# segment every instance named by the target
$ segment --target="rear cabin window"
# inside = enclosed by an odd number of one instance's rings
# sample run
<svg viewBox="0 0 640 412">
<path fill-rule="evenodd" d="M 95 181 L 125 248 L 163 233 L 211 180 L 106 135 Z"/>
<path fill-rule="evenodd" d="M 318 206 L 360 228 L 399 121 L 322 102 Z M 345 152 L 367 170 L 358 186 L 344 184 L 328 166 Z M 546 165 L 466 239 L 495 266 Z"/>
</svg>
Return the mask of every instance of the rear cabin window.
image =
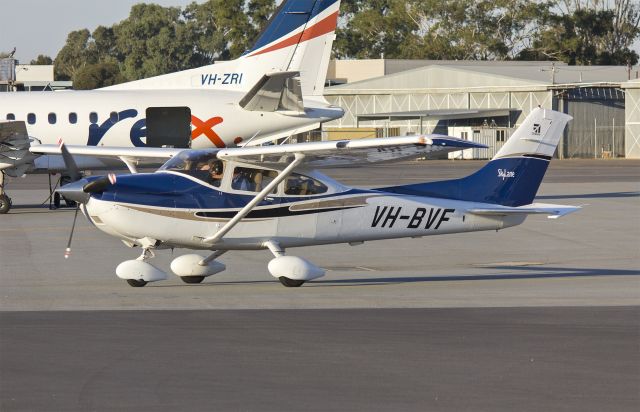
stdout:
<svg viewBox="0 0 640 412">
<path fill-rule="evenodd" d="M 6 120 L 13 120 L 11 121 L 15 120 L 15 114 L 11 113 L 10 113 L 6 115 Z"/>
<path fill-rule="evenodd" d="M 75 124 L 77 123 L 78 117 L 76 113 L 75 112 L 71 112 L 70 114 L 69 112 L 69 123 L 71 124 Z"/>
<path fill-rule="evenodd" d="M 310 177 L 294 173 L 286 179 L 285 186 L 285 195 L 300 196 L 315 195 L 325 193 L 328 189 L 326 185 Z"/>
<path fill-rule="evenodd" d="M 29 113 L 27 116 L 27 122 L 32 125 L 36 123 L 36 115 L 33 113 Z"/>
<path fill-rule="evenodd" d="M 232 189 L 236 190 L 254 192 L 260 192 L 277 177 L 278 172 L 270 170 L 249 168 L 245 167 L 236 167 L 233 172 L 232 185 Z M 275 187 L 273 193 L 277 191 Z"/>
<path fill-rule="evenodd" d="M 98 121 L 98 114 L 95 112 L 91 112 L 89 116 L 89 118 L 90 122 L 96 124 Z"/>
<path fill-rule="evenodd" d="M 49 113 L 48 116 L 48 120 L 49 124 L 56 124 L 57 120 L 57 117 L 55 113 Z"/>
<path fill-rule="evenodd" d="M 118 113 L 114 111 L 110 113 L 110 121 L 113 123 L 117 123 L 119 119 L 119 117 Z"/>
</svg>

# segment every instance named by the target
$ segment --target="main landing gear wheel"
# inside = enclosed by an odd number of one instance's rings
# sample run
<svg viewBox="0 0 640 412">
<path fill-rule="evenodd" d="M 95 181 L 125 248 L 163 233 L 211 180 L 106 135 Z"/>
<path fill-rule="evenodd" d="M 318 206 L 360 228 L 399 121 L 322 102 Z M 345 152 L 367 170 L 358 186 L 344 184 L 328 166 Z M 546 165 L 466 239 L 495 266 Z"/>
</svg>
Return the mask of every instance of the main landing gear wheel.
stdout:
<svg viewBox="0 0 640 412">
<path fill-rule="evenodd" d="M 282 276 L 278 278 L 281 284 L 285 286 L 286 287 L 298 287 L 302 286 L 305 282 L 305 280 L 298 280 L 292 279 Z"/>
<path fill-rule="evenodd" d="M 8 213 L 11 208 L 12 204 L 11 200 L 6 194 L 2 194 L 1 196 L 0 194 L 0 214 L 4 214 Z"/>
<path fill-rule="evenodd" d="M 182 276 L 181 279 L 184 283 L 191 284 L 197 284 L 202 283 L 205 278 L 205 276 Z"/>
<path fill-rule="evenodd" d="M 143 280 L 129 279 L 126 280 L 129 285 L 133 287 L 144 287 L 148 282 Z"/>
</svg>

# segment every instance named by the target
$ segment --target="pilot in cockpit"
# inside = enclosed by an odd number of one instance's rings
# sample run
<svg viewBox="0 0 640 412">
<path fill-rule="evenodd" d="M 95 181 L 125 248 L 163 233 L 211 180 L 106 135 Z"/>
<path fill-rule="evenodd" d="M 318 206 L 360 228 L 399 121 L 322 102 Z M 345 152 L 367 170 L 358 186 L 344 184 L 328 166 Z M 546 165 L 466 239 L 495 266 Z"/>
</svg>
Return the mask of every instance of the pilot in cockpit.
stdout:
<svg viewBox="0 0 640 412">
<path fill-rule="evenodd" d="M 213 160 L 209 162 L 209 172 L 208 183 L 216 187 L 220 186 L 223 176 L 223 165 L 222 161 L 218 160 Z"/>
</svg>

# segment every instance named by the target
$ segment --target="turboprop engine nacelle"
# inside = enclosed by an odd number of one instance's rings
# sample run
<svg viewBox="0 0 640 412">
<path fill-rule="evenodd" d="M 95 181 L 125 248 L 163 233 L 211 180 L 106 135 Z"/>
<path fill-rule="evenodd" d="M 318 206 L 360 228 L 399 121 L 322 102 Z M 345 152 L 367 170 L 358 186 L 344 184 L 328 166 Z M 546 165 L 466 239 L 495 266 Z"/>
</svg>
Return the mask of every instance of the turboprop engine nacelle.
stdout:
<svg viewBox="0 0 640 412">
<path fill-rule="evenodd" d="M 302 258 L 294 256 L 281 256 L 271 260 L 268 265 L 268 269 L 271 275 L 276 278 L 284 277 L 296 280 L 312 280 L 324 276 L 325 270 L 316 266 L 312 263 Z"/>
<path fill-rule="evenodd" d="M 200 262 L 205 258 L 197 254 L 187 254 L 174 259 L 171 263 L 170 267 L 173 273 L 180 277 L 191 276 L 202 276 L 207 277 L 226 270 L 226 266 L 223 264 L 214 260 L 205 265 L 200 265 Z"/>
</svg>

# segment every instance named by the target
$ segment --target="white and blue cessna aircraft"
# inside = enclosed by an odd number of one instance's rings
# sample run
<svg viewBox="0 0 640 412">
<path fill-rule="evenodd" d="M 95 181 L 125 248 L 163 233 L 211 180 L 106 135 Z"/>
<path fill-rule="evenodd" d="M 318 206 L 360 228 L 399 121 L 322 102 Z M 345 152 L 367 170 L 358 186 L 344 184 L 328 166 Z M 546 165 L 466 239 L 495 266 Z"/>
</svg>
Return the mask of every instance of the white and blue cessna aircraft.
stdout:
<svg viewBox="0 0 640 412">
<path fill-rule="evenodd" d="M 329 104 L 322 96 L 339 12 L 340 0 L 285 0 L 280 6 L 252 48 L 238 59 L 91 91 L 34 92 L 30 93 L 0 93 L 0 213 L 7 213 L 12 203 L 4 191 L 4 175 L 18 177 L 26 173 L 56 173 L 65 171 L 65 166 L 59 154 L 34 154 L 29 152 L 30 143 L 54 144 L 62 137 L 67 144 L 94 147 L 130 147 L 129 155 L 143 153 L 142 157 L 132 156 L 120 158 L 127 163 L 135 163 L 158 147 L 195 148 L 220 148 L 259 144 L 317 128 L 321 123 L 342 117 L 345 111 Z M 87 154 L 76 157 L 79 170 L 103 170 L 122 165 L 121 161 Z"/>
<path fill-rule="evenodd" d="M 303 258 L 284 254 L 285 250 L 296 247 L 340 243 L 358 243 L 374 240 L 502 229 L 521 224 L 529 214 L 547 214 L 553 219 L 575 211 L 580 207 L 532 203 L 570 116 L 558 112 L 536 108 L 490 162 L 474 174 L 460 179 L 369 189 L 358 189 L 345 186 L 318 172 L 319 167 L 395 160 L 482 146 L 455 138 L 436 135 L 268 146 L 167 152 L 172 158 L 155 173 L 85 178 L 58 189 L 64 196 L 80 203 L 84 213 L 97 228 L 120 239 L 129 247 L 142 247 L 143 253 L 138 259 L 123 262 L 116 269 L 116 275 L 136 287 L 167 278 L 166 272 L 148 263 L 155 249 L 182 248 L 211 251 L 211 255 L 187 254 L 172 260 L 171 271 L 188 283 L 198 283 L 226 268 L 215 259 L 227 251 L 269 249 L 275 257 L 268 264 L 268 271 L 285 286 L 294 287 L 324 275 L 324 270 Z M 62 146 L 63 152 L 76 152 L 77 148 Z M 73 158 L 67 153 L 66 159 L 73 169 Z"/>
</svg>

